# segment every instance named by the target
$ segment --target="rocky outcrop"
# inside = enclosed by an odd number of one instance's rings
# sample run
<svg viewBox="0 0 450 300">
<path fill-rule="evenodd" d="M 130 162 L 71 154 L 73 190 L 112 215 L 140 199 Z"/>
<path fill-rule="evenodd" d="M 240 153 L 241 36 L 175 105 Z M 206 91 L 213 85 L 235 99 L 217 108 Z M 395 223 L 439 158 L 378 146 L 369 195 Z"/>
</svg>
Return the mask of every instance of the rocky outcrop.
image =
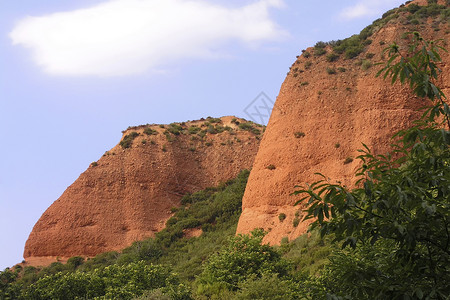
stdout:
<svg viewBox="0 0 450 300">
<path fill-rule="evenodd" d="M 163 228 L 167 219 L 172 215 L 171 208 L 178 206 L 182 195 L 206 188 L 235 177 L 241 169 L 251 169 L 259 144 L 259 139 L 264 128 L 249 122 L 244 131 L 238 126 L 247 121 L 232 117 L 225 117 L 218 119 L 210 119 L 167 125 L 148 125 L 130 128 L 125 131 L 121 142 L 95 162 L 48 208 L 35 225 L 25 245 L 24 256 L 27 261 L 36 261 L 42 264 L 45 257 L 49 257 L 50 261 L 57 256 L 61 258 L 78 255 L 91 256 L 108 251 L 122 249 L 135 241 L 150 237 Z"/>
<path fill-rule="evenodd" d="M 294 62 L 282 86 L 252 169 L 243 200 L 243 211 L 239 221 L 237 233 L 246 233 L 255 228 L 263 228 L 269 232 L 264 240 L 276 245 L 284 236 L 293 239 L 306 232 L 309 222 L 299 222 L 303 214 L 301 206 L 293 206 L 300 197 L 291 195 L 295 190 L 295 186 L 314 182 L 320 178 L 314 174 L 318 172 L 352 187 L 355 183 L 355 171 L 359 166 L 359 161 L 355 159 L 364 142 L 376 153 L 380 154 L 389 151 L 393 133 L 410 125 L 412 121 L 419 116 L 418 109 L 427 104 L 424 100 L 413 96 L 408 86 L 395 85 L 374 76 L 380 68 L 373 63 L 383 60 L 382 49 L 395 40 L 404 48 L 407 42 L 402 36 L 404 32 L 418 30 L 428 39 L 443 39 L 448 42 L 450 24 L 438 14 L 435 18 L 421 19 L 419 25 L 407 19 L 409 12 L 391 12 L 383 26 L 373 28 L 373 33 L 368 39 L 363 52 L 353 59 L 345 59 L 344 54 L 337 57 L 327 56 L 332 50 L 330 45 L 325 47 L 327 54 L 314 56 L 315 49 L 310 48 Z M 439 65 L 443 70 L 440 84 L 446 94 L 450 96 L 449 54 L 442 52 L 443 63 Z M 416 1 L 412 3 L 426 4 L 426 1 Z M 312 54 L 308 59 L 306 52 Z"/>
</svg>

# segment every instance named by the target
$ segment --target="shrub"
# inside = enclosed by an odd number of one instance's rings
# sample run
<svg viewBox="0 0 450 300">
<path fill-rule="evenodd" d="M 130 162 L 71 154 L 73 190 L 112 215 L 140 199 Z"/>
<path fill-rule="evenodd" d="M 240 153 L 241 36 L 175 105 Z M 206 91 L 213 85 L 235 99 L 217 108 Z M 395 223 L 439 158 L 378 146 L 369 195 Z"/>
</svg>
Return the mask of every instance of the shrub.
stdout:
<svg viewBox="0 0 450 300">
<path fill-rule="evenodd" d="M 306 58 L 309 58 L 311 56 L 310 52 L 306 51 L 304 52 L 303 52 L 302 56 Z"/>
<path fill-rule="evenodd" d="M 368 60 L 364 60 L 363 59 L 362 64 L 361 66 L 363 70 L 367 70 L 372 67 L 372 62 Z"/>
<path fill-rule="evenodd" d="M 149 127 L 148 127 L 144 129 L 144 134 L 149 135 L 156 135 L 158 132 L 155 130 Z"/>
<path fill-rule="evenodd" d="M 261 244 L 265 233 L 262 229 L 252 231 L 251 235 L 238 235 L 230 239 L 229 243 L 218 253 L 211 256 L 206 263 L 202 274 L 200 275 L 199 280 L 202 285 L 206 285 L 221 284 L 229 290 L 238 290 L 239 283 L 251 278 L 260 277 L 264 274 L 277 274 L 281 277 L 287 275 L 289 268 L 289 264 L 282 258 L 280 253 L 270 246 Z"/>
<path fill-rule="evenodd" d="M 89 165 L 92 167 L 94 167 L 98 166 L 98 164 L 95 160 L 95 162 L 93 162 Z"/>
<path fill-rule="evenodd" d="M 147 140 L 144 139 L 140 142 L 144 145 L 147 143 Z"/>
<path fill-rule="evenodd" d="M 272 164 L 271 164 L 266 167 L 266 168 L 270 170 L 273 170 L 277 168 Z"/>
<path fill-rule="evenodd" d="M 330 68 L 328 67 L 326 68 L 327 74 L 332 75 L 336 74 L 337 73 L 335 68 Z"/>
<path fill-rule="evenodd" d="M 297 217 L 296 216 L 293 220 L 293 227 L 297 227 L 299 225 L 300 219 Z"/>
<path fill-rule="evenodd" d="M 329 62 L 333 62 L 337 60 L 339 57 L 339 55 L 335 53 L 331 53 L 326 56 L 326 60 Z"/>
<path fill-rule="evenodd" d="M 207 120 L 211 123 L 222 123 L 222 120 L 219 118 L 214 118 L 208 117 Z"/>
<path fill-rule="evenodd" d="M 353 158 L 349 157 L 348 157 L 344 160 L 344 164 L 348 164 L 352 162 L 353 162 Z"/>
<path fill-rule="evenodd" d="M 176 277 L 166 267 L 151 265 L 147 265 L 142 261 L 137 263 L 132 263 L 122 266 L 114 265 L 101 269 L 97 269 L 91 272 L 77 272 L 65 274 L 61 272 L 54 275 L 41 278 L 34 284 L 27 288 L 24 294 L 25 298 L 34 299 L 76 299 L 102 297 L 109 299 L 115 298 L 128 299 L 141 295 L 144 291 L 166 286 L 171 284 L 178 283 Z"/>
<path fill-rule="evenodd" d="M 311 61 L 307 61 L 307 63 L 306 61 L 304 65 L 305 69 L 309 69 L 312 65 L 312 62 Z"/>
<path fill-rule="evenodd" d="M 314 55 L 317 56 L 321 56 L 325 54 L 326 54 L 326 52 L 325 48 L 314 48 Z"/>
<path fill-rule="evenodd" d="M 296 138 L 300 138 L 305 136 L 305 133 L 303 132 L 295 132 L 294 135 Z"/>
<path fill-rule="evenodd" d="M 134 139 L 140 134 L 134 131 L 129 134 L 125 135 L 125 136 L 121 142 L 120 141 L 120 145 L 123 149 L 130 148 L 132 144 Z"/>
<path fill-rule="evenodd" d="M 167 131 L 171 133 L 172 134 L 176 135 L 180 135 L 182 133 L 183 127 L 180 125 L 176 123 L 171 123 L 168 128 Z"/>
<path fill-rule="evenodd" d="M 342 67 L 338 67 L 338 69 L 337 67 L 338 71 L 342 72 L 346 72 L 346 68 Z"/>
<path fill-rule="evenodd" d="M 302 82 L 301 81 L 300 86 L 304 86 L 309 85 L 309 82 Z"/>
<path fill-rule="evenodd" d="M 280 213 L 278 216 L 279 221 L 282 222 L 286 219 L 286 214 L 284 213 Z"/>
<path fill-rule="evenodd" d="M 166 145 L 163 145 L 162 147 L 162 151 L 165 152 L 167 152 L 167 148 Z"/>
</svg>

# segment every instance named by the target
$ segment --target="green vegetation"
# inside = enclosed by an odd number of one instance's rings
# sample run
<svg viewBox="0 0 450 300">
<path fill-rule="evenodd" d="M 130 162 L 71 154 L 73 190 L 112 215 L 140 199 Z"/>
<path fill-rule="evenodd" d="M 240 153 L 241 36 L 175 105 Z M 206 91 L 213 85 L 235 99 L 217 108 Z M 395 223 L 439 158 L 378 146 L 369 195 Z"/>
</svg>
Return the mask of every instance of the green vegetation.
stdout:
<svg viewBox="0 0 450 300">
<path fill-rule="evenodd" d="M 310 68 L 312 65 L 313 64 L 312 61 L 307 61 L 306 63 L 305 61 L 304 68 L 306 69 L 310 69 Z"/>
<path fill-rule="evenodd" d="M 327 53 L 326 49 L 327 43 L 320 41 L 316 43 L 314 47 L 314 55 L 317 56 L 321 56 Z"/>
<path fill-rule="evenodd" d="M 275 165 L 271 164 L 266 167 L 266 168 L 270 170 L 272 170 L 276 169 Z"/>
<path fill-rule="evenodd" d="M 261 134 L 261 130 L 257 128 L 257 124 L 256 124 L 252 122 L 247 122 L 245 123 L 241 123 L 238 125 L 240 129 L 247 131 L 249 131 L 255 134 L 255 135 L 259 135 Z"/>
<path fill-rule="evenodd" d="M 281 222 L 285 220 L 286 218 L 286 214 L 284 213 L 280 213 L 278 216 L 279 221 Z"/>
<path fill-rule="evenodd" d="M 372 67 L 373 64 L 372 63 L 370 60 L 363 60 L 361 63 L 361 67 L 363 70 L 367 70 Z"/>
<path fill-rule="evenodd" d="M 352 162 L 353 162 L 353 158 L 349 157 L 348 157 L 344 160 L 344 164 L 348 164 Z"/>
<path fill-rule="evenodd" d="M 329 62 L 333 62 L 337 60 L 338 60 L 339 57 L 340 56 L 335 53 L 331 53 L 326 56 L 326 60 Z"/>
<path fill-rule="evenodd" d="M 303 132 L 297 131 L 299 132 L 295 132 L 294 135 L 296 138 L 300 138 L 305 136 L 305 133 Z"/>
<path fill-rule="evenodd" d="M 140 134 L 134 131 L 129 134 L 125 135 L 125 136 L 120 143 L 120 145 L 123 149 L 130 148 L 132 145 L 134 139 Z"/>
<path fill-rule="evenodd" d="M 143 132 L 145 133 L 143 134 L 150 135 L 156 135 L 158 132 L 155 130 L 149 127 L 145 128 Z"/>
<path fill-rule="evenodd" d="M 328 68 L 326 68 L 327 74 L 332 75 L 336 74 L 337 72 L 335 68 L 326 67 Z"/>
</svg>

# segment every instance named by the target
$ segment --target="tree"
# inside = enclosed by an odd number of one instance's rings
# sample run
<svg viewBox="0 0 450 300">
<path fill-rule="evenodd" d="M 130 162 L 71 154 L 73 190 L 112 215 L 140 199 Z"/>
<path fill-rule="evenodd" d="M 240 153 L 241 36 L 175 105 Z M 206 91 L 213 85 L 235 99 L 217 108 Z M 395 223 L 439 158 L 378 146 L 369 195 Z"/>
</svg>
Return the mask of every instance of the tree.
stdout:
<svg viewBox="0 0 450 300">
<path fill-rule="evenodd" d="M 359 179 L 355 189 L 351 190 L 340 184 L 331 183 L 326 177 L 320 174 L 323 179 L 308 186 L 302 187 L 294 193 L 306 195 L 298 202 L 307 201 L 307 214 L 305 219 L 317 218 L 312 224 L 312 228 L 319 228 L 322 235 L 335 234 L 335 241 L 341 241 L 343 249 L 348 246 L 356 250 L 352 252 L 354 265 L 343 263 L 347 256 L 336 259 L 333 266 L 340 265 L 347 272 L 343 279 L 355 278 L 357 257 L 364 258 L 366 254 L 360 250 L 369 246 L 370 252 L 375 251 L 378 263 L 370 268 L 361 268 L 365 271 L 364 276 L 359 274 L 355 290 L 341 289 L 341 296 L 365 295 L 372 299 L 418 298 L 445 299 L 450 295 L 450 185 L 450 132 L 444 128 L 449 125 L 449 108 L 445 101 L 445 95 L 435 84 L 440 71 L 436 64 L 441 60 L 438 51 L 443 49 L 438 41 L 425 41 L 418 32 L 410 33 L 412 41 L 406 53 L 395 43 L 386 49 L 389 59 L 377 76 L 384 74 L 384 78 L 390 77 L 393 85 L 398 79 L 402 83 L 408 83 L 417 96 L 428 99 L 431 105 L 413 127 L 399 132 L 395 136 L 394 151 L 386 155 L 374 155 L 365 144 L 358 159 L 363 163 L 356 175 Z M 412 280 L 399 280 L 401 274 L 409 274 Z M 394 253 L 392 257 L 385 253 Z"/>
</svg>

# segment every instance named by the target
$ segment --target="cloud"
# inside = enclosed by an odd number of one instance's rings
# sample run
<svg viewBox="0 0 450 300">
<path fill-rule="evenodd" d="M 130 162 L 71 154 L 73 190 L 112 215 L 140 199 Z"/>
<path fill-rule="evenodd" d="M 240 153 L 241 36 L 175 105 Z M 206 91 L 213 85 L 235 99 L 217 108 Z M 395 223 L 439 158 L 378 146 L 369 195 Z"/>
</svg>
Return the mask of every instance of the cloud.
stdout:
<svg viewBox="0 0 450 300">
<path fill-rule="evenodd" d="M 13 45 L 20 45 L 31 49 L 34 61 L 48 73 L 58 75 L 72 75 L 117 76 L 140 73 L 151 70 L 156 71 L 183 59 L 218 57 L 223 54 L 221 48 L 232 41 L 252 46 L 268 41 L 273 41 L 288 34 L 269 17 L 269 9 L 283 7 L 283 0 L 262 0 L 237 8 L 229 8 L 199 0 L 112 0 L 93 7 L 35 17 L 27 17 L 19 21 L 10 34 Z"/>
<path fill-rule="evenodd" d="M 340 19 L 347 20 L 351 20 L 364 17 L 372 17 L 380 14 L 384 12 L 390 8 L 392 8 L 402 3 L 402 1 L 396 0 L 366 0 L 362 1 L 358 1 L 355 5 L 347 7 L 341 10 L 339 14 Z"/>
</svg>

